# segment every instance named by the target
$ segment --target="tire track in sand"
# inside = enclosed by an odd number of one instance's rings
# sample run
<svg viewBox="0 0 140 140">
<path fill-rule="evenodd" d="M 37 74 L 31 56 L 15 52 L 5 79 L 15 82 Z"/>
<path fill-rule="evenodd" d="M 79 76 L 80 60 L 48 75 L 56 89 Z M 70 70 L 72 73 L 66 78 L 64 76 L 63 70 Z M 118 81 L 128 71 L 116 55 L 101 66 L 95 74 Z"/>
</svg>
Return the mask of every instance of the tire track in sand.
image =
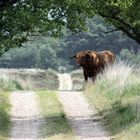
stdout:
<svg viewBox="0 0 140 140">
<path fill-rule="evenodd" d="M 68 118 L 74 130 L 77 137 L 81 140 L 110 140 L 101 123 L 95 114 L 97 113 L 97 111 L 89 108 L 89 105 L 82 92 L 72 91 L 67 91 L 72 87 L 72 83 L 71 78 L 69 74 L 59 74 L 60 85 L 59 90 L 59 99 L 60 101 L 63 105 Z M 68 88 L 68 89 L 66 88 L 67 86 Z"/>
<path fill-rule="evenodd" d="M 16 91 L 18 92 L 13 92 L 11 95 L 11 102 L 12 106 L 11 115 L 12 128 L 11 129 L 10 140 L 37 140 L 39 137 L 39 130 L 41 121 L 39 117 L 39 109 L 38 107 L 35 93 L 31 91 Z"/>
</svg>

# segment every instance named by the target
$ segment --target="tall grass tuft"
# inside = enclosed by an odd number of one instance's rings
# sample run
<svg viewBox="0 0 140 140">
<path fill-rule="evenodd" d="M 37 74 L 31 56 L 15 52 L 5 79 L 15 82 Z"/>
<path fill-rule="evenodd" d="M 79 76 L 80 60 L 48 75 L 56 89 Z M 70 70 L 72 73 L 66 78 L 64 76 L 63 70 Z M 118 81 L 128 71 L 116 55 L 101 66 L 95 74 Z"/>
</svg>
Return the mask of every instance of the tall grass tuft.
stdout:
<svg viewBox="0 0 140 140">
<path fill-rule="evenodd" d="M 98 111 L 101 116 L 102 114 L 107 129 L 113 134 L 117 134 L 122 132 L 122 129 L 125 133 L 126 132 L 133 126 L 131 124 L 135 125 L 134 124 L 138 122 L 139 122 L 140 116 L 140 108 L 139 110 L 140 105 L 138 101 L 139 101 L 140 97 L 140 73 L 133 68 L 135 67 L 129 65 L 128 63 L 119 61 L 121 62 L 116 62 L 113 66 L 109 66 L 104 70 L 103 74 L 99 74 L 97 77 L 96 82 L 93 84 L 88 84 L 85 90 L 85 93 L 89 100 L 91 104 L 91 105 L 95 106 Z"/>
</svg>

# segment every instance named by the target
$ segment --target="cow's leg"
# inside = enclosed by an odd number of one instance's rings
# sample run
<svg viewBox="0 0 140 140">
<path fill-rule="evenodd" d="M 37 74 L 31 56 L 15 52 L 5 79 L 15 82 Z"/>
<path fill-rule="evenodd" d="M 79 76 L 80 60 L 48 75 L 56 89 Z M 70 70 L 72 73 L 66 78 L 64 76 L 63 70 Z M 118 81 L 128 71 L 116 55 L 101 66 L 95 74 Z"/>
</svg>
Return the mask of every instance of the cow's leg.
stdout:
<svg viewBox="0 0 140 140">
<path fill-rule="evenodd" d="M 96 76 L 93 76 L 92 78 L 92 82 L 95 82 L 96 78 Z"/>
<path fill-rule="evenodd" d="M 92 77 L 92 81 L 95 82 L 97 74 L 95 71 Z"/>
<path fill-rule="evenodd" d="M 84 71 L 84 77 L 86 83 L 88 79 L 88 77 Z"/>
</svg>

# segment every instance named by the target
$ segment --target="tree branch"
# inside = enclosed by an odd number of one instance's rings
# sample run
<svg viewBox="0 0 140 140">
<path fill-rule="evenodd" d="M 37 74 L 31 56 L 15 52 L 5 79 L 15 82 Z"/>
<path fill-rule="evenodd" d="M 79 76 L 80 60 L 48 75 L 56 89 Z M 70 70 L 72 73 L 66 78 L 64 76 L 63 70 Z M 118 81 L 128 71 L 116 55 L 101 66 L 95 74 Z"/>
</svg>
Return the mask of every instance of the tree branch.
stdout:
<svg viewBox="0 0 140 140">
<path fill-rule="evenodd" d="M 130 24 L 119 17 L 117 16 L 112 16 L 106 15 L 102 13 L 99 13 L 101 16 L 113 22 L 117 22 L 115 23 L 119 25 L 116 26 L 117 29 L 115 30 L 120 30 L 127 34 L 127 36 L 128 36 L 133 39 L 139 44 L 140 44 L 140 36 L 136 30 L 135 29 L 135 28 L 130 25 Z M 111 32 L 113 31 L 108 31 Z"/>
<path fill-rule="evenodd" d="M 120 29 L 112 29 L 114 30 L 104 31 L 105 34 L 117 31 L 120 31 Z"/>
<path fill-rule="evenodd" d="M 3 10 L 5 7 L 10 6 L 14 4 L 18 1 L 20 0 L 0 0 L 0 10 Z"/>
</svg>

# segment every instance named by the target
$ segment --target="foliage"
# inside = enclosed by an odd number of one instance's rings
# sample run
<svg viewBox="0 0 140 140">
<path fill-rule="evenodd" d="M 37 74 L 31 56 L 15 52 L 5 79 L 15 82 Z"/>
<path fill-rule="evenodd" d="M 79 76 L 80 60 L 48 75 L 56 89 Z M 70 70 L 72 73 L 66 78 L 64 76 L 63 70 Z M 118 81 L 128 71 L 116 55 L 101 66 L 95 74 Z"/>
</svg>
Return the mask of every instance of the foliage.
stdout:
<svg viewBox="0 0 140 140">
<path fill-rule="evenodd" d="M 44 125 L 40 128 L 43 133 L 42 132 L 42 137 L 47 139 L 50 140 L 54 140 L 52 139 L 59 140 L 75 140 L 74 133 L 73 133 L 69 123 L 64 112 L 64 110 L 62 104 L 59 102 L 58 97 L 56 93 L 51 91 L 39 91 L 38 93 L 39 101 L 39 105 L 41 109 L 41 113 L 44 119 Z"/>
<path fill-rule="evenodd" d="M 117 0 L 109 0 L 103 1 L 105 0 L 94 1 L 84 0 L 86 1 L 80 0 L 62 0 L 64 1 L 58 0 L 57 2 L 52 0 L 39 0 L 41 1 L 33 0 L 14 0 L 10 1 L 1 1 L 8 4 L 1 5 L 2 7 L 0 13 L 0 27 L 1 25 L 0 34 L 0 50 L 1 54 L 13 47 L 18 47 L 23 45 L 22 43 L 28 40 L 33 40 L 34 36 L 39 35 L 46 34 L 50 36 L 53 35 L 60 35 L 62 30 L 60 30 L 64 27 L 70 29 L 75 32 L 80 32 L 83 30 L 87 30 L 86 22 L 88 18 L 92 18 L 96 14 L 100 15 L 116 27 L 117 30 L 120 30 L 127 34 L 130 38 L 134 39 L 136 42 L 140 43 L 140 24 L 139 18 L 140 14 L 139 9 L 140 2 L 137 0 L 127 0 L 123 1 Z M 14 1 L 14 4 L 11 2 Z M 114 29 L 114 27 L 111 28 Z"/>
<path fill-rule="evenodd" d="M 139 21 L 140 12 L 137 12 L 140 10 L 138 10 L 140 6 L 140 1 L 138 0 L 123 0 L 125 1 L 117 0 L 109 0 L 103 1 L 105 0 L 99 0 L 101 1 L 93 2 L 93 7 L 97 10 L 95 10 L 97 14 L 99 14 L 107 20 L 116 27 L 117 30 L 120 30 L 127 34 L 129 37 L 133 39 L 140 44 L 140 19 Z"/>
<path fill-rule="evenodd" d="M 57 70 L 58 70 L 59 66 L 63 65 L 66 66 L 68 67 L 66 68 L 70 68 L 69 64 L 64 60 L 63 56 L 62 56 L 58 58 L 58 53 L 61 51 L 63 51 L 61 47 L 59 47 L 60 43 L 59 39 L 48 37 L 39 37 L 34 41 L 35 42 L 23 44 L 27 47 L 11 49 L 0 58 L 0 67 L 11 68 L 39 68 L 46 69 L 51 68 Z"/>
<path fill-rule="evenodd" d="M 36 48 L 31 48 L 33 47 L 27 49 L 27 48 L 16 49 L 12 49 L 7 53 L 6 53 L 2 56 L 0 60 L 1 62 L 1 67 L 5 67 L 10 68 L 10 67 L 19 68 L 27 67 L 31 68 L 30 67 L 35 65 L 36 64 L 36 60 L 35 57 L 37 53 L 36 50 Z"/>
<path fill-rule="evenodd" d="M 74 34 L 69 30 L 65 28 L 63 30 L 64 36 L 60 38 L 55 38 L 46 36 L 42 37 L 39 36 L 34 39 L 34 41 L 29 42 L 22 44 L 25 46 L 24 47 L 16 49 L 11 49 L 0 58 L 0 67 L 15 68 L 39 68 L 46 69 L 51 68 L 57 70 L 62 66 L 66 68 L 68 72 L 74 68 L 78 68 L 75 63 L 74 59 L 69 59 L 70 56 L 73 55 L 79 51 L 84 50 L 94 50 L 98 51 L 105 50 L 110 50 L 114 52 L 116 54 L 120 54 L 121 50 L 126 48 L 130 50 L 134 51 L 134 53 L 138 53 L 139 52 L 138 45 L 137 43 L 125 36 L 120 32 L 113 32 L 109 34 L 104 34 L 105 30 L 108 30 L 112 28 L 112 26 L 106 23 L 101 17 L 97 16 L 96 16 L 92 19 L 87 19 L 86 22 L 89 29 L 87 31 Z M 138 62 L 139 57 L 138 59 L 134 62 Z"/>
<path fill-rule="evenodd" d="M 120 59 L 124 61 L 128 61 L 129 63 L 130 64 L 135 66 L 136 67 L 140 67 L 140 54 L 138 53 L 134 53 L 133 50 L 130 50 L 130 51 L 127 49 L 123 49 L 118 56 L 118 59 Z"/>
<path fill-rule="evenodd" d="M 140 135 L 134 134 L 136 133 L 131 130 L 134 126 L 139 126 L 140 112 L 139 108 L 140 90 L 140 86 L 139 88 L 140 82 L 140 73 L 136 74 L 133 68 L 126 63 L 118 62 L 120 63 L 116 64 L 112 67 L 111 66 L 105 69 L 104 73 L 99 75 L 98 76 L 96 81 L 94 85 L 87 85 L 85 92 L 85 94 L 88 98 L 90 102 L 93 106 L 95 106 L 99 113 L 99 115 L 103 116 L 103 120 L 107 129 L 113 134 L 117 134 L 115 135 L 120 138 L 117 139 L 120 139 L 128 136 L 128 133 L 134 139 Z M 136 131 L 139 131 L 138 127 L 137 127 Z M 125 136 L 121 136 L 122 132 Z"/>
<path fill-rule="evenodd" d="M 66 0 L 64 1 L 58 0 L 60 1 L 47 0 L 49 1 L 43 0 L 38 1 L 36 0 L 23 0 L 25 1 L 18 0 L 17 3 L 10 6 L 8 5 L 1 9 L 0 14 L 0 27 L 1 25 L 0 34 L 0 39 L 1 37 L 0 44 L 0 52 L 2 53 L 6 51 L 10 48 L 21 46 L 23 42 L 25 42 L 28 40 L 32 39 L 35 35 L 45 33 L 49 30 L 48 34 L 50 35 L 52 34 L 56 35 L 60 34 L 60 31 L 63 26 L 67 26 L 67 27 L 72 29 L 75 30 L 78 28 L 83 29 L 84 25 L 82 19 L 84 20 L 90 5 L 86 5 L 89 3 L 86 3 L 80 0 L 76 2 L 77 1 L 70 1 Z M 85 12 L 81 9 L 87 9 Z"/>
</svg>

